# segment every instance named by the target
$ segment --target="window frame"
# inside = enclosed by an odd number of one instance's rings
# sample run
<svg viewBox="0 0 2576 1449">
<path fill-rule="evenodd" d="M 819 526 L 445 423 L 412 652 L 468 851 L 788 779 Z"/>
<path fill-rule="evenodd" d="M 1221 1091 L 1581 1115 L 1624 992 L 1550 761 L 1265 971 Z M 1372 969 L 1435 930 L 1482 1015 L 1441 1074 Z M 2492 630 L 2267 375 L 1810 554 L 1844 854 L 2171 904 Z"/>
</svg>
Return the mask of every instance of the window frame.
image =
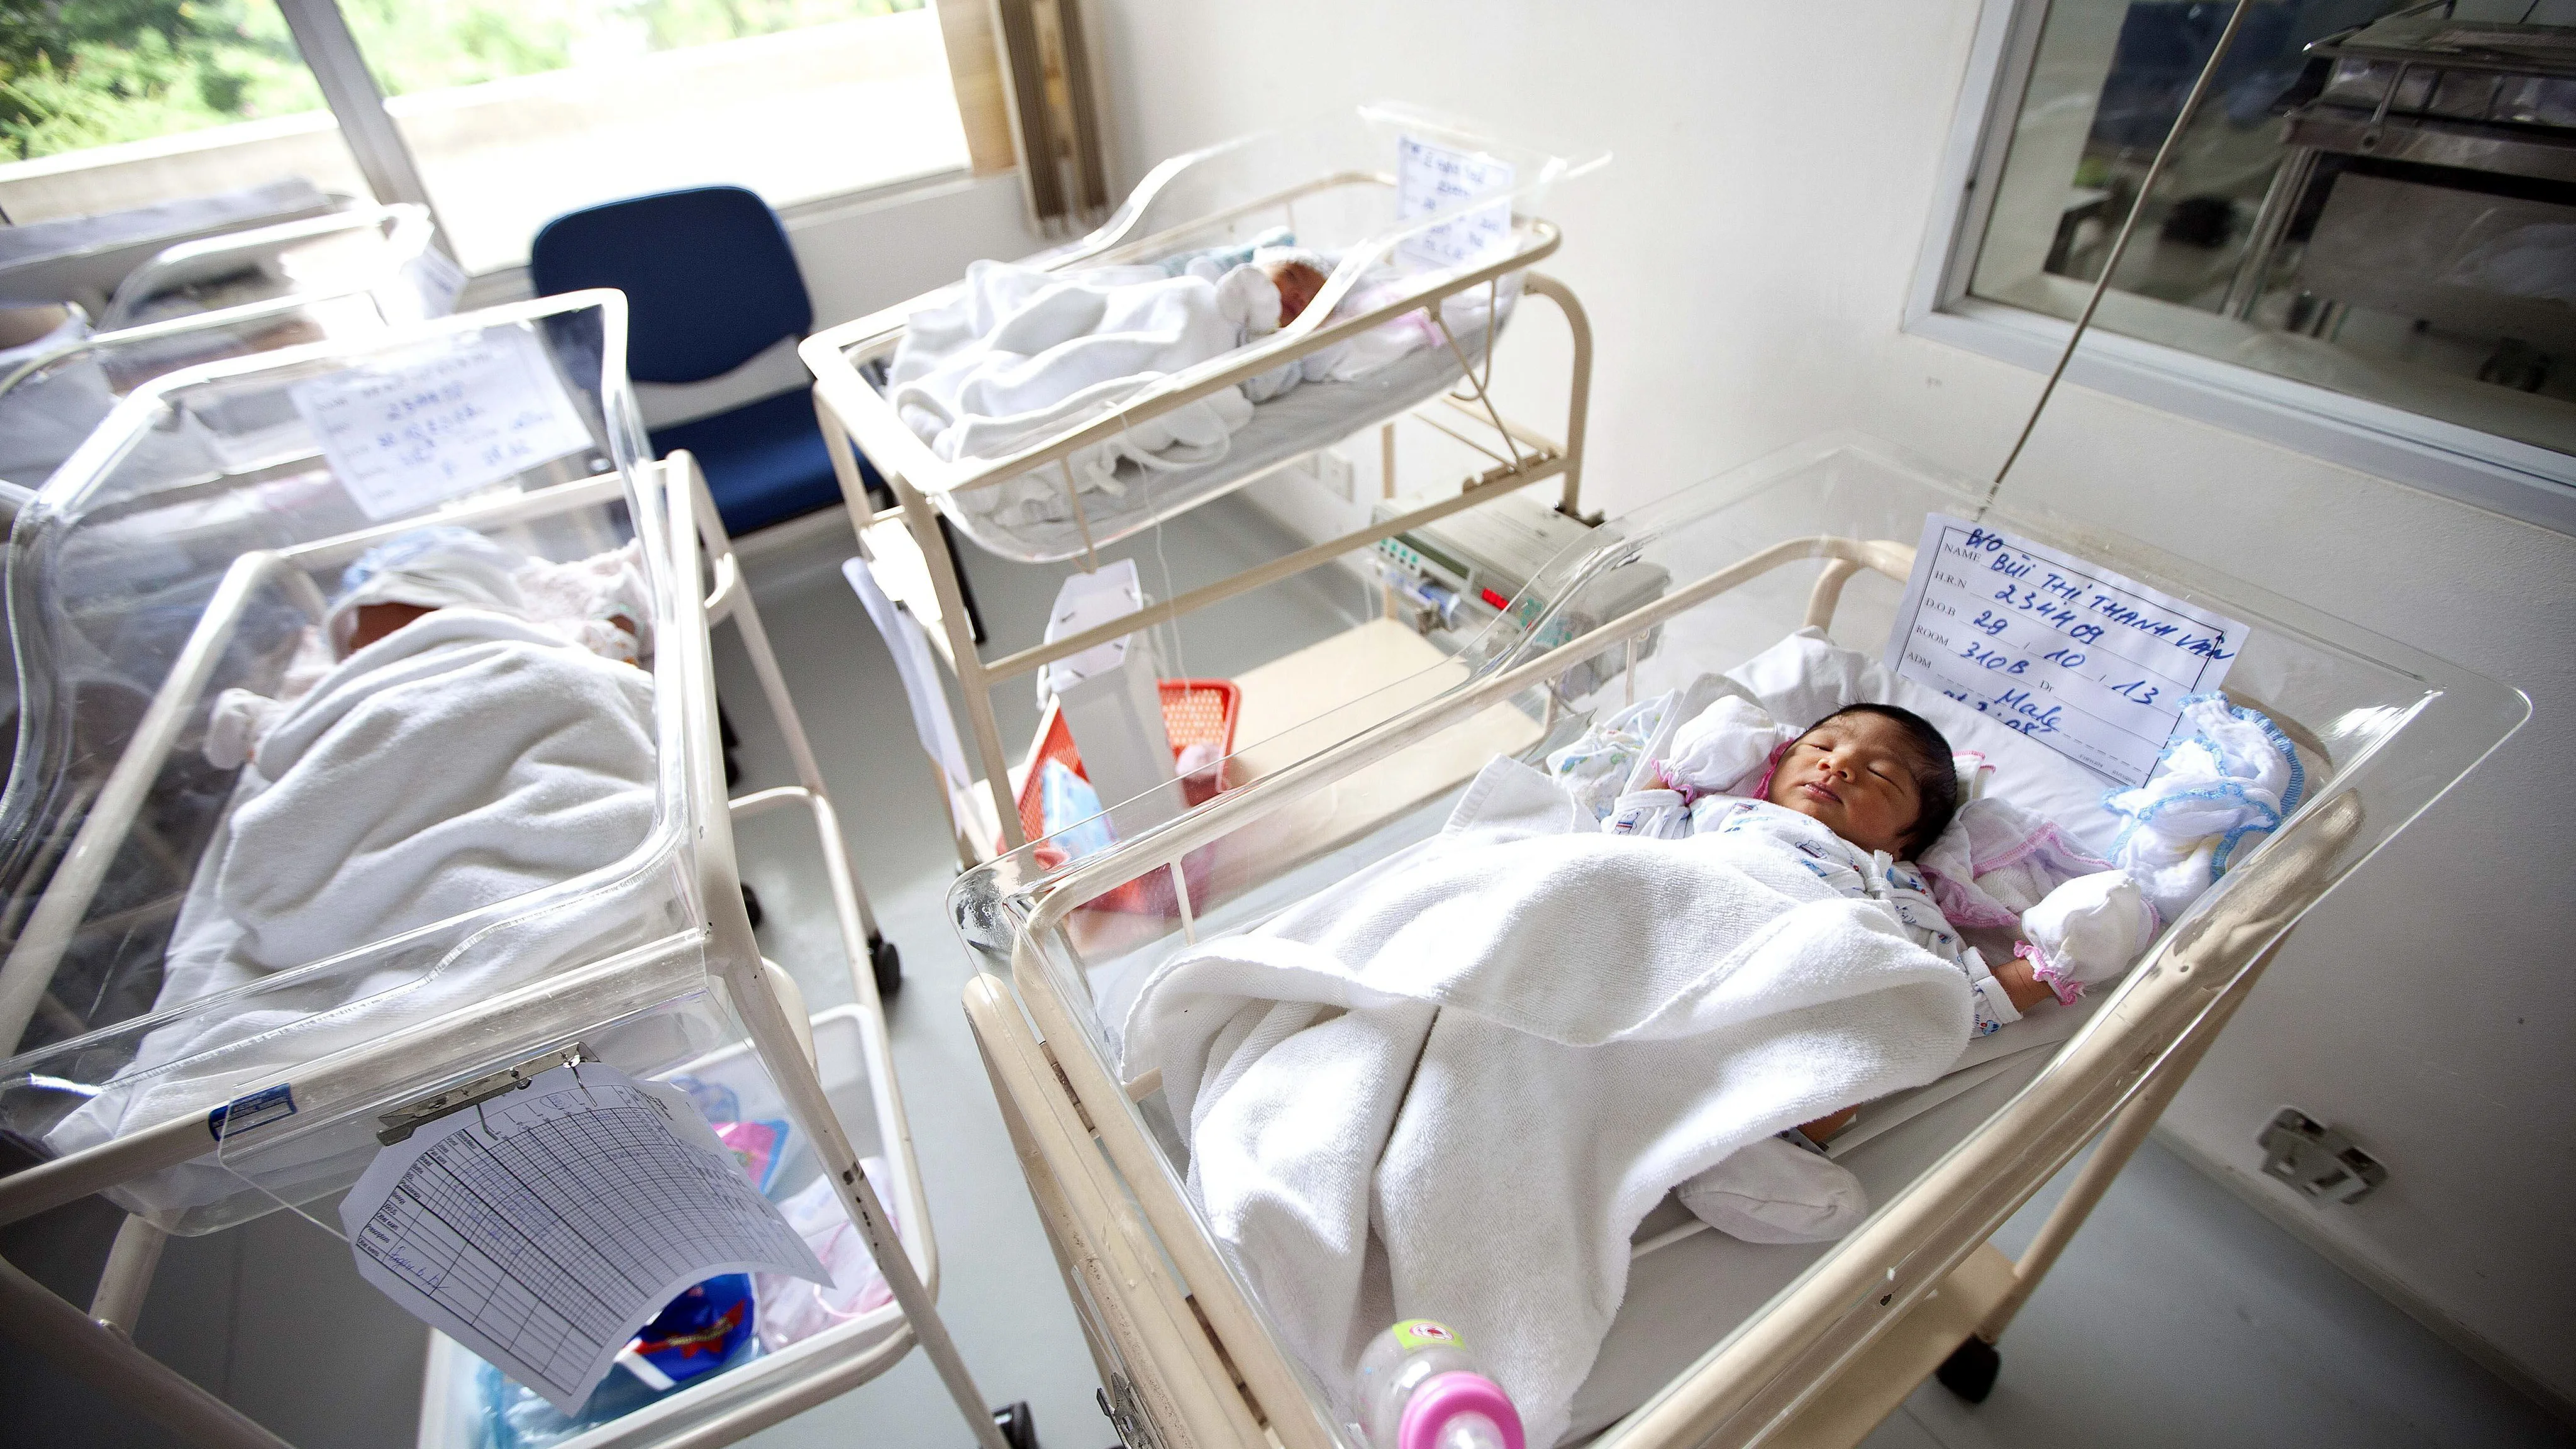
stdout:
<svg viewBox="0 0 2576 1449">
<path fill-rule="evenodd" d="M 2561 533 L 2576 534 L 2576 456 L 2107 330 L 2098 324 L 2088 331 L 2066 373 L 2069 382 L 2496 512 Z M 1907 332 L 2045 374 L 2063 349 L 2073 324 L 2053 316 L 1969 295 L 1969 285 L 2049 6 L 2048 0 L 1982 0 L 1959 98 L 1942 156 L 1932 213 L 1902 322 Z"/>
</svg>

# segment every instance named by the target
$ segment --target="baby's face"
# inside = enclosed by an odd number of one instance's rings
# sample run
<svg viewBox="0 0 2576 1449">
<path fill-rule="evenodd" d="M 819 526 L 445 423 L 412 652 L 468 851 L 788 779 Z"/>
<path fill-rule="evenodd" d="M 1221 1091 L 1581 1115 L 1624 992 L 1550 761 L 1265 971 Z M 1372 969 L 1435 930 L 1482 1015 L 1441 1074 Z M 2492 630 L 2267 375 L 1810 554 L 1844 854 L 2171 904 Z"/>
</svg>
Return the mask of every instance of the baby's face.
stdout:
<svg viewBox="0 0 2576 1449">
<path fill-rule="evenodd" d="M 1278 290 L 1281 298 L 1279 325 L 1285 327 L 1294 321 L 1315 299 L 1329 279 L 1312 265 L 1299 261 L 1278 261 L 1263 268 Z"/>
<path fill-rule="evenodd" d="M 429 613 L 434 612 L 431 608 L 400 602 L 379 602 L 362 605 L 355 611 L 354 623 L 342 658 L 355 653 Z"/>
<path fill-rule="evenodd" d="M 1817 726 L 1793 744 L 1776 769 L 1766 798 L 1769 802 L 1811 816 L 1843 838 L 1863 848 L 1903 856 L 1906 834 L 1921 816 L 1921 801 L 1903 731 L 1894 721 L 1878 715 L 1858 714 L 1835 718 Z"/>
</svg>

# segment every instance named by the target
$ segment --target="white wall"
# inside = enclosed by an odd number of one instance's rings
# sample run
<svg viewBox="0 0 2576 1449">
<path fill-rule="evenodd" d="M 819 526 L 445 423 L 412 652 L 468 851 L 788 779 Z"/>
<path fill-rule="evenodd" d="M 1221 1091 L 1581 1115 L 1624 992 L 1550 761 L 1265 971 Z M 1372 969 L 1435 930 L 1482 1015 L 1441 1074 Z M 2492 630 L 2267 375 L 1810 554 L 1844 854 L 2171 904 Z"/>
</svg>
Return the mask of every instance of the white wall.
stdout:
<svg viewBox="0 0 2576 1449">
<path fill-rule="evenodd" d="M 2064 388 L 2015 473 L 2011 494 L 2130 533 L 2525 688 L 2535 722 L 2305 925 L 2165 1121 L 2170 1138 L 2412 1308 L 2566 1398 L 2576 1395 L 2576 1238 L 2565 1228 L 2576 1189 L 2576 970 L 2549 898 L 2569 879 L 2576 806 L 2575 540 L 2100 395 Z M 1615 149 L 1610 169 L 1563 189 L 1549 207 L 1568 237 L 1549 269 L 1575 285 L 1592 312 L 1598 348 L 1587 502 L 1618 511 L 1830 427 L 1860 426 L 1969 471 L 1994 468 L 2039 385 L 2035 374 L 1902 333 L 1901 320 L 1976 19 L 1975 0 L 1809 3 L 1445 4 L 1312 0 L 1288 16 L 1223 0 L 1105 0 L 1104 30 L 1124 178 L 1170 152 L 1363 99 L 1401 98 Z M 2343 1126 L 2391 1168 L 2389 1185 L 2361 1205 L 2317 1209 L 2255 1176 L 2254 1131 L 2284 1101 Z M 1516 385 L 1513 352 L 1550 354 L 1553 322 L 1506 347 L 1498 390 L 1544 424 L 1548 389 Z"/>
</svg>

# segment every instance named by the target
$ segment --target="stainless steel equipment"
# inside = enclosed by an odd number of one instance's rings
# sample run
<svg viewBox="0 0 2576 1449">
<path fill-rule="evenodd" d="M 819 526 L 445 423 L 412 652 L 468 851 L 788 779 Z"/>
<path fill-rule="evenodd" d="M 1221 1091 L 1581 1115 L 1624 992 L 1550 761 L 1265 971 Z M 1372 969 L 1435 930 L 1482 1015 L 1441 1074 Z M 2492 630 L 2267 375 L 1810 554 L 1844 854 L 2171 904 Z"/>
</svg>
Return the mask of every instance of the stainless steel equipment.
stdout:
<svg viewBox="0 0 2576 1449">
<path fill-rule="evenodd" d="M 2311 43 L 2313 96 L 2288 111 L 2283 155 L 2224 303 L 2226 314 L 2249 319 L 2267 288 L 2292 285 L 2323 302 L 2293 324 L 2322 335 L 2342 307 L 2359 304 L 2449 329 L 2555 347 L 2576 345 L 2576 86 L 2576 27 L 2456 20 L 2443 0 Z M 2293 249 L 2294 233 L 2309 219 L 2305 246 Z"/>
</svg>

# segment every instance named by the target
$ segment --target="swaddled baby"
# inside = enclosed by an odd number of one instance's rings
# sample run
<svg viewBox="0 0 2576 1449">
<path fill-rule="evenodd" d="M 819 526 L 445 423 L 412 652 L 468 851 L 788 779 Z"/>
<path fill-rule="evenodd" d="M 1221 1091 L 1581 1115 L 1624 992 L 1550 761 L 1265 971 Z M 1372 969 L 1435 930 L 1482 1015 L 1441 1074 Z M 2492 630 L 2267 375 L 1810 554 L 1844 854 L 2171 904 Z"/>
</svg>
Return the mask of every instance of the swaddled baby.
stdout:
<svg viewBox="0 0 2576 1449">
<path fill-rule="evenodd" d="M 1971 979 L 1977 1034 L 1990 1034 L 2051 994 L 2019 955 L 1993 967 L 1961 937 L 1935 901 L 1930 881 L 1913 861 L 1944 834 L 1960 805 L 1954 757 L 1946 738 L 1924 718 L 1894 705 L 1858 704 L 1831 715 L 1775 753 L 1751 798 L 1709 795 L 1692 807 L 1693 833 L 1763 834 L 1803 853 L 1807 867 L 1848 895 L 1882 901 L 1918 943 L 1958 965 Z M 1787 821 L 1781 812 L 1806 817 L 1808 823 Z"/>
<path fill-rule="evenodd" d="M 529 558 L 462 528 L 434 527 L 402 533 L 347 569 L 338 599 L 305 641 L 275 697 L 230 689 L 216 702 L 204 750 L 214 764 L 244 768 L 234 804 L 200 872 L 214 894 L 194 889 L 172 944 L 165 988 L 204 994 L 197 967 L 221 981 L 289 968 L 609 865 L 642 840 L 653 812 L 652 679 L 634 663 L 649 630 L 650 608 L 633 545 L 569 565 Z"/>
<path fill-rule="evenodd" d="M 227 1100 L 246 1083 L 537 978 L 630 928 L 633 912 L 541 906 L 459 937 L 414 934 L 612 867 L 644 845 L 655 821 L 657 766 L 653 678 L 631 661 L 649 642 L 649 613 L 634 555 L 622 549 L 568 566 L 533 561 L 458 529 L 428 529 L 397 537 L 350 568 L 332 612 L 308 632 L 274 696 L 233 689 L 216 705 L 204 749 L 216 765 L 239 770 L 229 805 L 199 857 L 164 953 L 156 1012 L 222 996 L 226 1003 L 175 1015 L 146 1034 L 130 1063 L 47 1138 L 64 1152 Z M 128 1190 L 156 1206 L 213 1201 L 239 1186 L 200 1166 Z M 355 949 L 400 939 L 406 944 L 348 960 Z"/>
<path fill-rule="evenodd" d="M 1944 836 L 1960 806 L 1957 758 L 1940 730 L 1910 710 L 1883 704 L 1853 704 L 1781 743 L 1786 731 L 1744 700 L 1724 698 L 1671 732 L 1666 752 L 1639 765 L 1635 788 L 1620 795 L 1602 826 L 1609 833 L 1660 839 L 1713 835 L 1773 842 L 1843 895 L 1884 904 L 1915 943 L 1959 967 L 1970 980 L 1975 1033 L 1991 1034 L 2054 994 L 2059 983 L 2042 978 L 2039 953 L 2018 952 L 1991 966 L 1946 917 L 1917 858 Z M 1750 1241 L 1803 1241 L 1840 1236 L 1867 1210 L 1858 1181 L 1815 1151 L 1857 1114 L 1849 1107 L 1737 1153 L 1678 1189 L 1683 1203 L 1712 1225 Z M 2135 901 L 2113 900 L 2104 913 L 2138 914 Z M 1711 780 L 1749 787 L 1741 793 L 1707 787 Z"/>
</svg>

